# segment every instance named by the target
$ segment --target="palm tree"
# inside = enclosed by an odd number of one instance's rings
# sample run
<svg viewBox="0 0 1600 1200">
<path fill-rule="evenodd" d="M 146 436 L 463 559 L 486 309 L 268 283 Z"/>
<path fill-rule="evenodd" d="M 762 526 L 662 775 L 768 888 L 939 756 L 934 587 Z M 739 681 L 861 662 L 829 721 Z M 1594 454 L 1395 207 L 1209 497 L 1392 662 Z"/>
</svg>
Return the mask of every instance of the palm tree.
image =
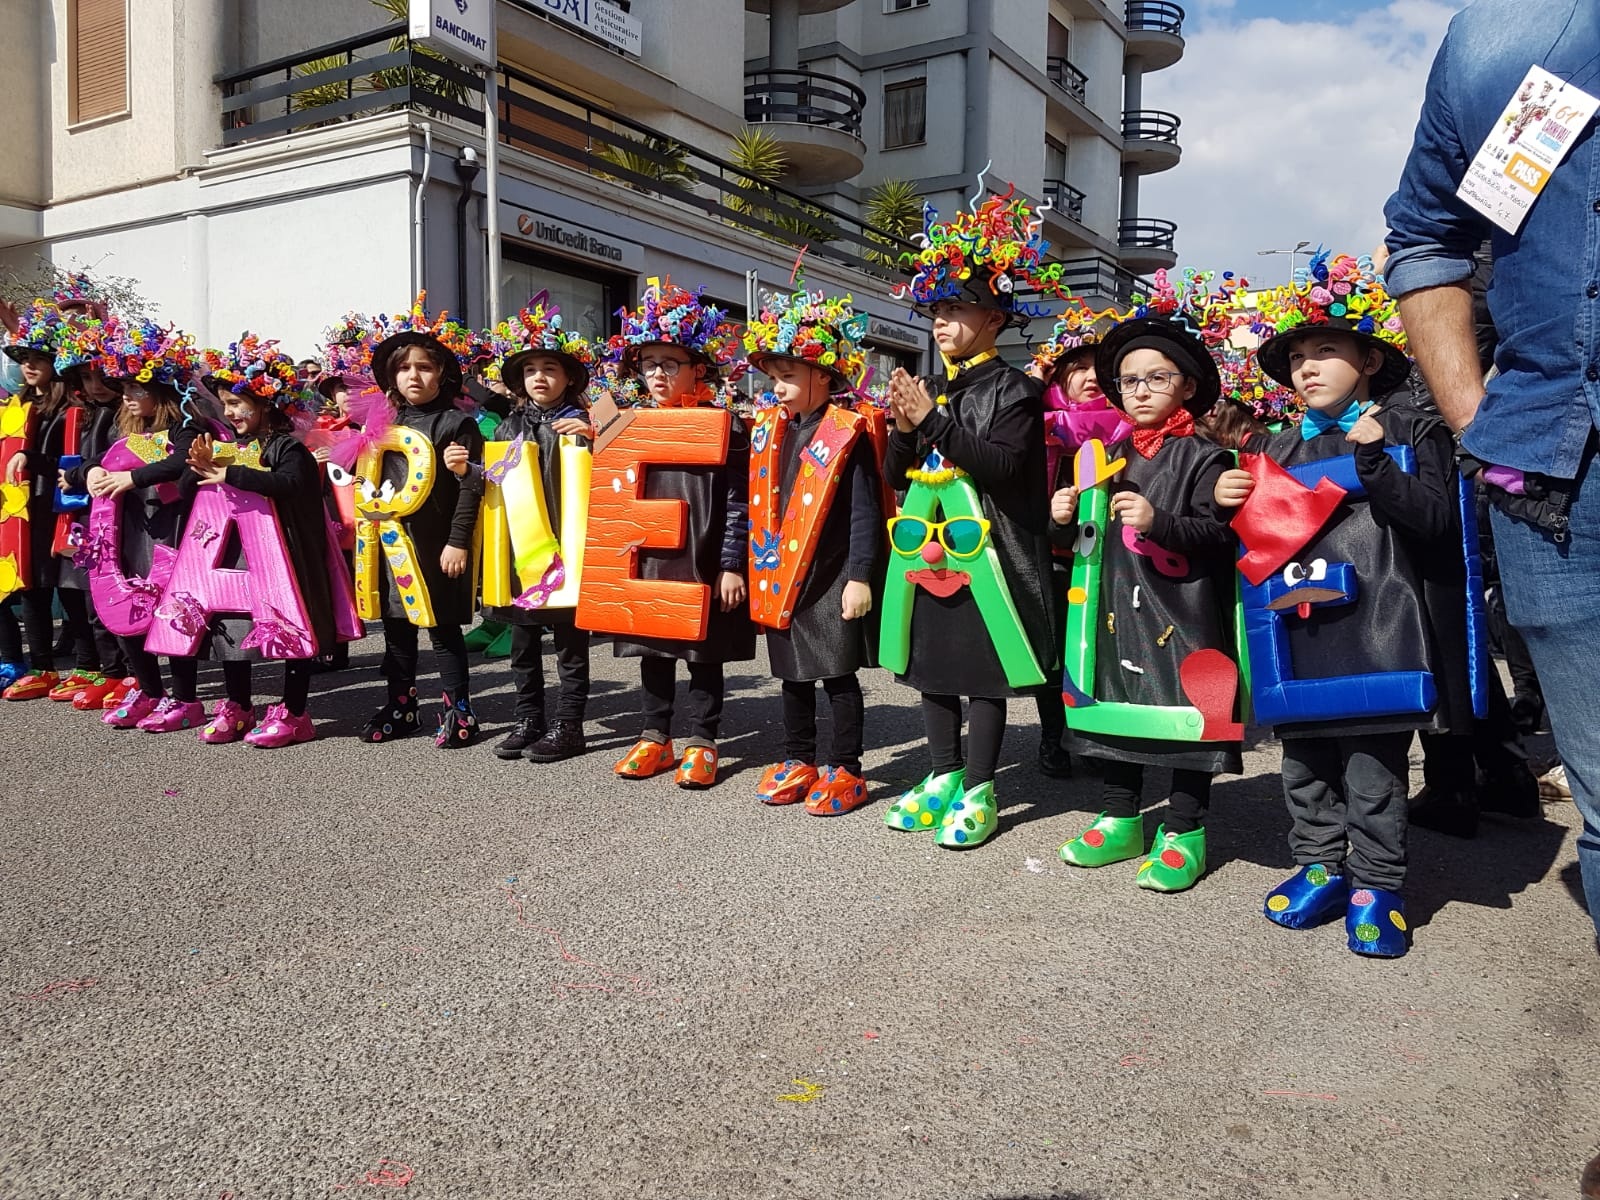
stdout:
<svg viewBox="0 0 1600 1200">
<path fill-rule="evenodd" d="M 618 144 L 598 143 L 593 150 L 596 157 L 633 174 L 665 184 L 683 188 L 691 188 L 697 179 L 689 164 L 689 149 L 681 143 L 661 135 L 637 137 L 621 133 Z M 602 177 L 625 183 L 636 191 L 647 193 L 653 189 L 632 179 L 609 175 L 601 172 Z M 653 153 L 647 154 L 628 148 L 629 142 Z"/>
<path fill-rule="evenodd" d="M 909 239 L 922 228 L 924 199 L 909 180 L 886 179 L 871 189 L 863 211 L 863 219 L 867 225 L 901 239 Z M 868 250 L 868 260 L 888 266 L 898 266 L 901 252 L 890 243 L 868 232 L 866 241 L 890 248 L 886 250 Z"/>
</svg>

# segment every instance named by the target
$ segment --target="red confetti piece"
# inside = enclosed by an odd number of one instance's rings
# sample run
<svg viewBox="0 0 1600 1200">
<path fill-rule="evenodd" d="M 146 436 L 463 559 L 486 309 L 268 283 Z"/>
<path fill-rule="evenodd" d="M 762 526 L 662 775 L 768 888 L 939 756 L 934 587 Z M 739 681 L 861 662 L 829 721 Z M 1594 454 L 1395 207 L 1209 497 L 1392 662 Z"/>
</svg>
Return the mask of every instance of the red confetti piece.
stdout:
<svg viewBox="0 0 1600 1200">
<path fill-rule="evenodd" d="M 53 982 L 34 992 L 18 994 L 23 999 L 36 1000 L 43 999 L 53 994 L 78 992 L 97 985 L 98 980 L 94 978 L 62 980 Z"/>
<path fill-rule="evenodd" d="M 562 961 L 584 967 L 597 972 L 604 979 L 625 981 L 626 985 L 621 990 L 636 995 L 653 995 L 653 985 L 639 975 L 619 975 L 584 959 L 570 951 L 559 933 L 551 928 L 538 926 L 526 918 L 521 901 L 510 887 L 502 886 L 500 890 L 505 893 L 507 902 L 514 910 L 518 924 L 545 935 L 550 939 Z M 551 984 L 552 991 L 560 997 L 573 991 L 586 990 L 612 992 L 618 989 L 605 982 L 582 983 L 558 983 Z"/>
<path fill-rule="evenodd" d="M 359 1179 L 351 1183 L 333 1185 L 333 1190 L 348 1190 L 357 1186 L 376 1187 L 397 1190 L 406 1188 L 413 1180 L 415 1175 L 413 1168 L 402 1162 L 385 1158 L 380 1160 L 378 1167 L 368 1171 Z"/>
<path fill-rule="evenodd" d="M 865 1041 L 879 1040 L 880 1034 L 875 1031 L 868 1030 L 864 1032 L 863 1036 Z"/>
</svg>

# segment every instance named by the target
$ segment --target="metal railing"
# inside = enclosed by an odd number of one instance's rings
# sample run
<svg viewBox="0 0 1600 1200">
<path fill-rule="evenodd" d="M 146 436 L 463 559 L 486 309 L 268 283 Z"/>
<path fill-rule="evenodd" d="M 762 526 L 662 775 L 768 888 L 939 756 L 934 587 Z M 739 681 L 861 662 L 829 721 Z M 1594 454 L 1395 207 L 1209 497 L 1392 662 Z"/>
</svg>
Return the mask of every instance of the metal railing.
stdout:
<svg viewBox="0 0 1600 1200">
<path fill-rule="evenodd" d="M 848 80 L 816 72 L 795 70 L 766 70 L 745 75 L 744 112 L 747 123 L 787 122 L 824 126 L 860 138 L 866 95 L 863 89 Z"/>
<path fill-rule="evenodd" d="M 1125 140 L 1154 141 L 1176 144 L 1181 121 L 1177 115 L 1164 110 L 1126 110 L 1122 117 L 1122 134 Z"/>
<path fill-rule="evenodd" d="M 1049 79 L 1071 95 L 1081 103 L 1086 103 L 1087 75 L 1064 57 L 1051 56 L 1047 60 L 1047 74 Z"/>
<path fill-rule="evenodd" d="M 1127 303 L 1135 293 L 1149 295 L 1154 288 L 1151 281 L 1125 269 L 1115 260 L 1104 255 L 1095 254 L 1084 257 L 1064 260 L 1060 280 L 1076 296 L 1084 297 L 1096 295 L 1110 298 L 1120 303 Z M 1035 293 L 1019 294 L 1018 299 L 1037 303 L 1047 307 L 1056 303 Z"/>
<path fill-rule="evenodd" d="M 1125 25 L 1130 30 L 1168 33 L 1181 36 L 1185 11 L 1180 5 L 1162 0 L 1127 0 L 1125 7 Z"/>
<path fill-rule="evenodd" d="M 1051 202 L 1053 210 L 1081 224 L 1084 216 L 1085 193 L 1072 187 L 1063 180 L 1047 179 L 1043 181 L 1043 196 Z"/>
<path fill-rule="evenodd" d="M 1120 247 L 1174 251 L 1174 240 L 1177 229 L 1176 223 L 1168 220 L 1149 218 L 1121 219 L 1118 224 L 1118 240 Z"/>
</svg>

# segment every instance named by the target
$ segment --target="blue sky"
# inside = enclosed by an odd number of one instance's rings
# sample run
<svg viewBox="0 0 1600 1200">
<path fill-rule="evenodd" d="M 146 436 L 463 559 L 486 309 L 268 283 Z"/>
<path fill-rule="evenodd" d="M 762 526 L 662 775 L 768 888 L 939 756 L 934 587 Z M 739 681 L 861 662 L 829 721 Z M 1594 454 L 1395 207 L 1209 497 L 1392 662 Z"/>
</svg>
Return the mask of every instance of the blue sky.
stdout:
<svg viewBox="0 0 1600 1200">
<path fill-rule="evenodd" d="M 1466 0 L 1187 0 L 1186 53 L 1177 65 L 1146 77 L 1144 103 L 1180 116 L 1183 157 L 1177 168 L 1142 180 L 1140 214 L 1177 221 L 1180 266 L 1236 271 L 1262 283 L 1282 282 L 1289 259 L 1257 255 L 1259 249 L 1289 247 L 1301 240 L 1359 254 L 1369 252 L 1387 232 L 1381 208 L 1396 184 L 1410 145 L 1429 67 L 1450 18 Z"/>
</svg>

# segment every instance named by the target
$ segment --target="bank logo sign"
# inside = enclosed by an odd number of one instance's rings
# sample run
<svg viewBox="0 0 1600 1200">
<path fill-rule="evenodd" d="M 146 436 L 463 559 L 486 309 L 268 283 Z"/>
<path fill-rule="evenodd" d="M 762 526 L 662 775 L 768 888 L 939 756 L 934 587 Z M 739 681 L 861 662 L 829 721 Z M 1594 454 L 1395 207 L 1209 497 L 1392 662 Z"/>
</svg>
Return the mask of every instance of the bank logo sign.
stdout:
<svg viewBox="0 0 1600 1200">
<path fill-rule="evenodd" d="M 409 34 L 412 40 L 423 44 L 456 61 L 469 66 L 496 66 L 494 0 L 409 0 L 408 16 Z"/>
<path fill-rule="evenodd" d="M 642 55 L 642 27 L 638 19 L 606 0 L 514 0 L 519 6 L 577 28 L 600 40 L 636 57 Z"/>
</svg>

